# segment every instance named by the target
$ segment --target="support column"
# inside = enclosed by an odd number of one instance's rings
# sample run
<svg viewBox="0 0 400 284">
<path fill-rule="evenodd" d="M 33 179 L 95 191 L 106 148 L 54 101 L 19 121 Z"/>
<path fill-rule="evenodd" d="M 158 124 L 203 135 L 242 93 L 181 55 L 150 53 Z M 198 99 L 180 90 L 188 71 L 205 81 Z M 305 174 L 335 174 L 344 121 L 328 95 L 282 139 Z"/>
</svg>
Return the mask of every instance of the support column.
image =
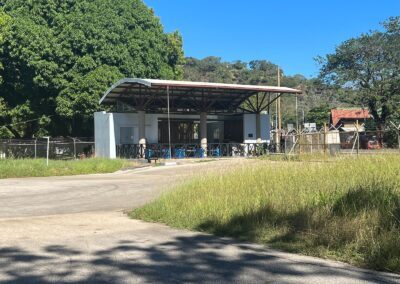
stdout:
<svg viewBox="0 0 400 284">
<path fill-rule="evenodd" d="M 139 145 L 143 150 L 145 146 L 146 148 L 146 114 L 144 110 L 139 110 L 138 113 L 138 125 L 139 141 Z"/>
<path fill-rule="evenodd" d="M 203 148 L 204 152 L 204 156 L 207 156 L 207 113 L 205 112 L 201 112 L 200 115 L 200 137 L 201 147 Z"/>
<path fill-rule="evenodd" d="M 255 117 L 256 121 L 256 143 L 261 143 L 262 141 L 261 132 L 261 128 L 260 113 L 256 113 Z"/>
</svg>

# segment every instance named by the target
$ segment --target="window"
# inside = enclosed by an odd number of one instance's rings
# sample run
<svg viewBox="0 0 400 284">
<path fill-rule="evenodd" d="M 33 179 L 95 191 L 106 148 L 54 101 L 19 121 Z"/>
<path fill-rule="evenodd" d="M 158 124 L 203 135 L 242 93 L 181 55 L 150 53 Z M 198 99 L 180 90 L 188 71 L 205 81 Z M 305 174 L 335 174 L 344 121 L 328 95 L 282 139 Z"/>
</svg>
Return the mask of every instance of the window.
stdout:
<svg viewBox="0 0 400 284">
<path fill-rule="evenodd" d="M 121 127 L 120 130 L 120 143 L 123 144 L 133 144 L 135 143 L 134 138 L 134 128 L 132 127 Z"/>
</svg>

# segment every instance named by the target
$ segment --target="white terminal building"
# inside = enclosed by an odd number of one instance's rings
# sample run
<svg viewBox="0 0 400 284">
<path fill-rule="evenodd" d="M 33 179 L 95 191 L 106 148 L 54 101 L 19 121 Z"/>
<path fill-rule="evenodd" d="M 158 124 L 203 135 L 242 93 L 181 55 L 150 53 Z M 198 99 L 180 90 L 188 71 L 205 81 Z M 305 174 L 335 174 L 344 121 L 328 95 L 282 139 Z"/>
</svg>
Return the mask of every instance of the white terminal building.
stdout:
<svg viewBox="0 0 400 284">
<path fill-rule="evenodd" d="M 192 157 L 249 155 L 257 149 L 261 149 L 270 143 L 270 122 L 267 110 L 274 101 L 283 94 L 299 94 L 299 90 L 283 87 L 179 81 L 148 79 L 126 78 L 111 86 L 100 100 L 100 104 L 111 111 L 95 112 L 95 149 L 97 157 L 114 158 L 118 157 L 131 158 L 140 158 L 146 156 L 156 156 L 162 158 L 177 158 Z"/>
</svg>

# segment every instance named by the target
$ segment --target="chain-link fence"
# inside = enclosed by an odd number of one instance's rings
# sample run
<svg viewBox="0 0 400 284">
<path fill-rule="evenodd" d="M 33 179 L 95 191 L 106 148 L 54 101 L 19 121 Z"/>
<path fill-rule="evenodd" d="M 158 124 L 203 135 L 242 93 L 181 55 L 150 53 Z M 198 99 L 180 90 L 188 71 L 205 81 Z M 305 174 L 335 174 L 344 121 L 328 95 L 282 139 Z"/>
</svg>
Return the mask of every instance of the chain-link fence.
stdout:
<svg viewBox="0 0 400 284">
<path fill-rule="evenodd" d="M 396 129 L 388 129 L 380 131 L 342 131 L 335 129 L 325 129 L 327 128 L 314 132 L 304 132 L 298 133 L 294 132 L 282 135 L 280 152 L 288 154 L 316 153 L 320 152 L 329 153 L 333 155 L 338 154 L 361 154 L 368 153 L 391 152 L 400 152 L 400 131 Z"/>
<path fill-rule="evenodd" d="M 88 138 L 49 138 L 49 142 L 46 138 L 38 138 L 36 139 L 4 139 L 0 140 L 0 159 L 13 158 L 17 159 L 30 158 L 46 158 L 48 150 L 50 160 L 51 159 L 70 159 L 88 157 L 92 157 L 94 154 L 94 143 L 92 139 Z"/>
</svg>

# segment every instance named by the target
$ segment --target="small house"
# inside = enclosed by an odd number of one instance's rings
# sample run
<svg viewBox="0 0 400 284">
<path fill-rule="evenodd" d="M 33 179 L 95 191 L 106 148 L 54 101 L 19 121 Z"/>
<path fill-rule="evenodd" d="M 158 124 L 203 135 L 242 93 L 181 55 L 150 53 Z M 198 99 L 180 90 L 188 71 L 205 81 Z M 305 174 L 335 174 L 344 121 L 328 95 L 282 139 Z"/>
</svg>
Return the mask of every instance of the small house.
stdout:
<svg viewBox="0 0 400 284">
<path fill-rule="evenodd" d="M 342 109 L 336 108 L 331 110 L 330 122 L 332 126 L 344 132 L 356 132 L 357 130 L 356 124 L 358 120 L 359 126 L 358 131 L 360 132 L 365 130 L 363 125 L 366 121 L 372 118 L 368 110 L 360 108 L 352 108 Z"/>
</svg>

